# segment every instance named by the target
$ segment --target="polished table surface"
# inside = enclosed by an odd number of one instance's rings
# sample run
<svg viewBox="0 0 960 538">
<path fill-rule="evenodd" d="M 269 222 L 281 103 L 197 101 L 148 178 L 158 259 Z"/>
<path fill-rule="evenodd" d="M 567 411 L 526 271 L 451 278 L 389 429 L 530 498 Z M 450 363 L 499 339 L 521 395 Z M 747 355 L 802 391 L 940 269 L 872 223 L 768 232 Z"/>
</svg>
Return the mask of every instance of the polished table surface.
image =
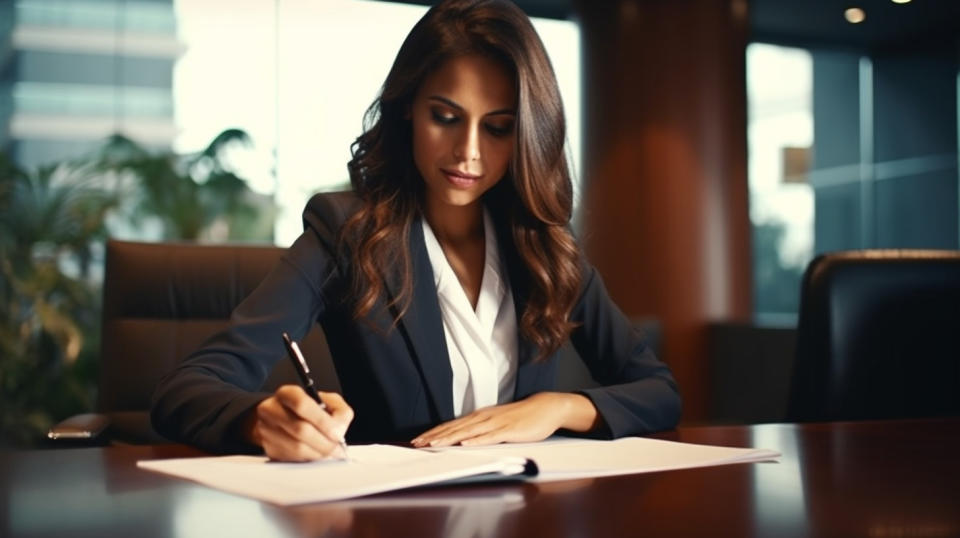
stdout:
<svg viewBox="0 0 960 538">
<path fill-rule="evenodd" d="M 340 502 L 281 508 L 135 468 L 136 460 L 188 456 L 202 453 L 181 445 L 138 446 L 5 452 L 0 457 L 3 502 L 0 506 L 0 536 L 134 536 L 454 536 L 578 536 L 867 536 L 871 537 L 960 536 L 960 419 L 681 428 L 654 437 L 685 442 L 776 449 L 784 454 L 778 463 L 746 464 L 540 484 L 526 483 L 438 487 L 391 493 Z"/>
</svg>

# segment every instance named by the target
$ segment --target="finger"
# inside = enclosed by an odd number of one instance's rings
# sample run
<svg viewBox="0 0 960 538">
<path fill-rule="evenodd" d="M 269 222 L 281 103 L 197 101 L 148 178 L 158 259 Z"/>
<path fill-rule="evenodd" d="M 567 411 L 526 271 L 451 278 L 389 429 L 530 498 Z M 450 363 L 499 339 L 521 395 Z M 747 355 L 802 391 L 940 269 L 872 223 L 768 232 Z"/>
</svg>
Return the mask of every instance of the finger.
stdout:
<svg viewBox="0 0 960 538">
<path fill-rule="evenodd" d="M 461 440 L 460 443 L 463 446 L 476 446 L 496 444 L 510 441 L 509 428 L 505 426 L 478 435 L 473 437 Z"/>
<path fill-rule="evenodd" d="M 337 452 L 339 446 L 339 442 L 331 438 L 326 434 L 318 430 L 313 424 L 303 420 L 298 419 L 293 421 L 288 421 L 280 424 L 281 428 L 290 436 L 297 441 L 307 445 L 325 457 L 333 455 Z"/>
<path fill-rule="evenodd" d="M 504 411 L 504 406 L 495 406 L 477 410 L 471 413 L 441 424 L 424 433 L 419 437 L 436 437 L 445 435 L 457 429 L 476 423 L 492 419 Z"/>
<path fill-rule="evenodd" d="M 311 423 L 303 419 L 278 401 L 272 403 L 265 400 L 264 405 L 258 407 L 258 418 L 269 427 L 275 430 L 281 430 L 297 442 L 305 443 L 316 451 L 325 456 L 332 454 L 340 444 L 335 440 L 331 439 L 320 431 Z"/>
<path fill-rule="evenodd" d="M 431 441 L 445 436 L 471 422 L 478 419 L 475 413 L 443 423 L 425 432 L 410 442 L 415 446 L 420 447 L 429 445 Z"/>
<path fill-rule="evenodd" d="M 331 441 L 335 443 L 341 442 L 346 428 L 338 421 L 334 420 L 331 415 L 314 400 L 300 387 L 296 385 L 285 385 L 276 390 L 276 396 L 282 405 L 301 419 L 309 423 Z"/>
<path fill-rule="evenodd" d="M 421 434 L 410 442 L 415 446 L 426 446 L 429 442 L 445 432 L 449 431 L 453 422 L 457 422 L 461 419 L 457 419 L 453 421 L 440 424 Z"/>
<path fill-rule="evenodd" d="M 410 442 L 415 446 L 426 446 L 432 440 L 443 434 L 445 432 L 449 431 L 450 427 L 449 423 L 443 423 L 421 434 Z"/>
<path fill-rule="evenodd" d="M 467 422 L 442 434 L 437 436 L 429 441 L 429 445 L 433 447 L 442 447 L 454 445 L 465 439 L 471 438 L 496 429 L 501 428 L 501 423 L 495 420 L 491 417 L 476 421 Z"/>
<path fill-rule="evenodd" d="M 266 423 L 258 423 L 257 427 L 265 453 L 273 460 L 284 461 L 311 461 L 325 458 L 323 454 L 317 451 L 312 447 L 291 437 L 283 428 L 276 427 Z"/>
<path fill-rule="evenodd" d="M 275 396 L 272 396 L 264 400 L 257 406 L 256 411 L 258 423 L 267 423 L 277 429 L 281 423 L 290 420 L 298 420 L 298 418 L 281 403 Z"/>
<path fill-rule="evenodd" d="M 354 416 L 354 410 L 347 403 L 340 394 L 333 392 L 321 392 L 317 391 L 327 408 L 327 411 L 335 423 L 340 425 L 339 435 L 342 440 Z"/>
</svg>

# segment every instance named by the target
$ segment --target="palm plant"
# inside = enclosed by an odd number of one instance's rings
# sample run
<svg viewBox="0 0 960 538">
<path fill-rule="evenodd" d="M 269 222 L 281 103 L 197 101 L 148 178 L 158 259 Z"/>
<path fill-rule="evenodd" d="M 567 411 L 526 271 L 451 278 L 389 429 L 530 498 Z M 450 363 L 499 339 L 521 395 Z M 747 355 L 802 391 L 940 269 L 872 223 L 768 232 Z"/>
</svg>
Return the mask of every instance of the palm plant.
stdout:
<svg viewBox="0 0 960 538">
<path fill-rule="evenodd" d="M 103 217 L 120 202 L 116 189 L 102 184 L 103 176 L 90 164 L 69 163 L 43 167 L 31 173 L 20 170 L 0 153 L 0 444 L 21 444 L 37 439 L 56 417 L 91 406 L 95 364 L 89 351 L 97 347 L 84 339 L 97 334 L 99 291 L 88 273 L 95 254 L 94 244 L 106 236 Z"/>
<path fill-rule="evenodd" d="M 95 273 L 108 231 L 106 224 L 108 214 L 122 213 L 124 206 L 131 206 L 134 223 L 148 215 L 163 222 L 165 239 L 197 240 L 216 223 L 226 223 L 230 239 L 270 239 L 273 205 L 256 199 L 243 180 L 232 172 L 222 157 L 229 144 L 250 142 L 245 132 L 231 128 L 218 135 L 203 151 L 181 157 L 171 152 L 152 153 L 120 134 L 111 137 L 100 152 L 85 159 L 23 171 L 0 153 L 0 445 L 24 446 L 36 443 L 54 420 L 91 409 L 95 393 L 100 312 L 100 283 Z M 251 235 L 256 220 L 267 224 Z"/>
<path fill-rule="evenodd" d="M 203 151 L 183 156 L 172 153 L 151 153 L 128 138 L 116 134 L 107 141 L 98 159 L 101 169 L 134 176 L 142 193 L 132 215 L 134 221 L 140 221 L 146 216 L 159 217 L 164 229 L 164 239 L 197 240 L 218 221 L 225 222 L 230 232 L 227 239 L 269 239 L 272 232 L 269 225 L 251 238 L 250 227 L 239 226 L 245 222 L 256 221 L 270 223 L 273 219 L 273 204 L 256 203 L 245 181 L 239 177 L 225 164 L 223 156 L 226 149 L 233 144 L 250 145 L 250 138 L 243 130 L 227 129 L 219 134 Z"/>
</svg>

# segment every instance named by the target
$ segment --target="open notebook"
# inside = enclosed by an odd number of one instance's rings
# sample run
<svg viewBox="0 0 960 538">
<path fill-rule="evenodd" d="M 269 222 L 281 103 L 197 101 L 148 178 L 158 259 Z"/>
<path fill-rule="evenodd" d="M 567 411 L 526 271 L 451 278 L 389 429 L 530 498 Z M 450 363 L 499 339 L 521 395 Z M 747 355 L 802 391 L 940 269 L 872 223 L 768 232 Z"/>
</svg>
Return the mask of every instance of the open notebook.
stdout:
<svg viewBox="0 0 960 538">
<path fill-rule="evenodd" d="M 675 469 L 772 460 L 780 456 L 775 451 L 689 444 L 642 438 L 625 438 L 613 441 L 603 441 L 554 438 L 538 443 L 498 445 L 491 447 L 435 449 L 415 449 L 384 445 L 351 445 L 349 461 L 333 460 L 308 463 L 281 463 L 255 456 L 227 456 L 139 461 L 137 467 L 175 476 L 233 493 L 281 505 L 337 500 L 412 487 L 460 481 L 480 481 L 494 479 L 554 480 L 660 471 Z"/>
</svg>

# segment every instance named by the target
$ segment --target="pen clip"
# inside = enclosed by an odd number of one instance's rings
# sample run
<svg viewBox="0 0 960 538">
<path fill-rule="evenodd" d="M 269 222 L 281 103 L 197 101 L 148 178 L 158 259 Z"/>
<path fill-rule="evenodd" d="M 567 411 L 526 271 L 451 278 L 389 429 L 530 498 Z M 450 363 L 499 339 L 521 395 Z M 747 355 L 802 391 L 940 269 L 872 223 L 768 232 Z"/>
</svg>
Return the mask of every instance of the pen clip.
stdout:
<svg viewBox="0 0 960 538">
<path fill-rule="evenodd" d="M 295 357 L 303 368 L 303 373 L 308 374 L 310 373 L 309 367 L 296 341 L 292 341 L 291 346 Z"/>
<path fill-rule="evenodd" d="M 294 368 L 305 389 L 312 389 L 314 385 L 313 381 L 309 375 L 310 371 L 307 363 L 297 343 L 291 339 L 287 333 L 283 331 L 282 337 L 289 356 L 294 362 Z"/>
</svg>

